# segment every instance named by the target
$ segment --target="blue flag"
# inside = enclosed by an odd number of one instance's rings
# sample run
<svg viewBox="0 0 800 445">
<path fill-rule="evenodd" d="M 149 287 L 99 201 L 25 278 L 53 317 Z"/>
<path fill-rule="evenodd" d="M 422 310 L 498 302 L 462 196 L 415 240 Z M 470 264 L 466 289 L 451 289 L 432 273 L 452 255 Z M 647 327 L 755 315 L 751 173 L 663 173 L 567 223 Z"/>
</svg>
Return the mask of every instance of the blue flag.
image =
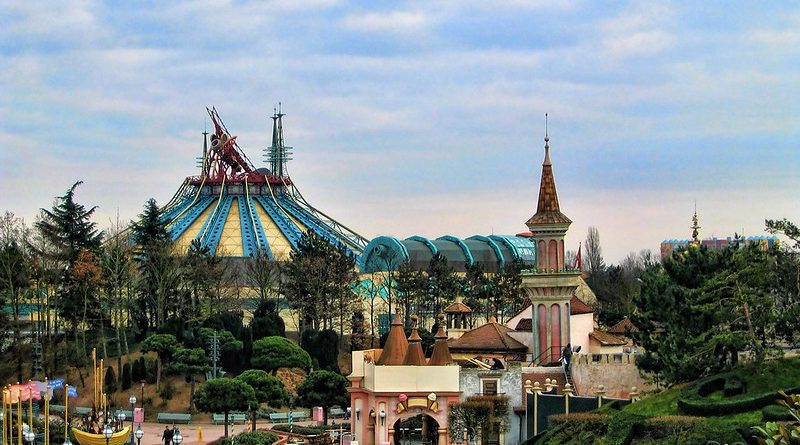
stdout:
<svg viewBox="0 0 800 445">
<path fill-rule="evenodd" d="M 47 382 L 48 386 L 48 388 L 53 389 L 62 389 L 64 386 L 64 379 L 62 378 L 57 378 L 59 379 L 50 380 Z"/>
<path fill-rule="evenodd" d="M 72 398 L 77 398 L 78 394 L 77 393 L 77 388 L 73 386 L 70 386 L 68 389 L 68 396 Z"/>
</svg>

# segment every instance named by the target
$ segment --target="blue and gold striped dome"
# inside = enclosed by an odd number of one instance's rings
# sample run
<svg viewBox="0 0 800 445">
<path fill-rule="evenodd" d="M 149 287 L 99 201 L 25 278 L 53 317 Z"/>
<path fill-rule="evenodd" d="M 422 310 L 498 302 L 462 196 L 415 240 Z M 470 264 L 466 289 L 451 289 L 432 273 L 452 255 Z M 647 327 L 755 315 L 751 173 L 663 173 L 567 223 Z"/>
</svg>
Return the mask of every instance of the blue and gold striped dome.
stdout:
<svg viewBox="0 0 800 445">
<path fill-rule="evenodd" d="M 345 246 L 354 256 L 362 253 L 368 241 L 353 231 L 328 216 L 307 202 L 286 172 L 286 164 L 292 149 L 283 145 L 282 114 L 278 110 L 273 116 L 273 129 L 272 142 L 266 153 L 269 168 L 255 168 L 222 123 L 215 109 L 207 110 L 216 128 L 209 139 L 205 137 L 200 175 L 187 177 L 175 195 L 162 210 L 162 219 L 167 222 L 167 228 L 176 248 L 184 253 L 195 240 L 219 257 L 254 257 L 259 252 L 277 261 L 288 260 L 290 252 L 295 250 L 303 233 L 309 230 L 334 244 Z"/>
</svg>

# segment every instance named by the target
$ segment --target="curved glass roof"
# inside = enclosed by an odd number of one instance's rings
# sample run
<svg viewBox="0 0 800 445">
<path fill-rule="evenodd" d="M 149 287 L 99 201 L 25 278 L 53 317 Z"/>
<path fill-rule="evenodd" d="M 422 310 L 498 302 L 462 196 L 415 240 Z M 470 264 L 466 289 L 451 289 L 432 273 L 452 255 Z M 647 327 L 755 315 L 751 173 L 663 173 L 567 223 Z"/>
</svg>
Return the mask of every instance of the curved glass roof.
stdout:
<svg viewBox="0 0 800 445">
<path fill-rule="evenodd" d="M 485 236 L 477 235 L 462 239 L 448 234 L 436 239 L 414 236 L 402 240 L 394 237 L 382 236 L 375 238 L 369 243 L 359 258 L 358 263 L 362 273 L 395 270 L 404 262 L 408 262 L 415 268 L 421 270 L 426 269 L 433 255 L 438 252 L 447 258 L 449 266 L 458 272 L 465 272 L 467 264 L 481 263 L 487 272 L 497 273 L 507 264 L 516 259 L 521 260 L 525 266 L 534 267 L 536 263 L 536 245 L 534 239 L 512 235 L 495 235 Z"/>
</svg>

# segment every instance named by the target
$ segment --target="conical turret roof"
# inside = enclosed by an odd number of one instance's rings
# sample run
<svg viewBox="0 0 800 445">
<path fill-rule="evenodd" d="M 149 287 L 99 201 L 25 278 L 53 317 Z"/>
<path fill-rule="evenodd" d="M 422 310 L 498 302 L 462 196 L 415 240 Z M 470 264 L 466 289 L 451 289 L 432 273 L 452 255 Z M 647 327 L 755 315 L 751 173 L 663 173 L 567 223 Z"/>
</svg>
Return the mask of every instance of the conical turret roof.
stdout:
<svg viewBox="0 0 800 445">
<path fill-rule="evenodd" d="M 426 365 L 425 355 L 421 343 L 421 338 L 418 333 L 417 326 L 417 317 L 412 315 L 413 325 L 412 332 L 408 339 L 408 347 L 403 362 L 404 365 L 417 366 L 422 366 Z"/>
<path fill-rule="evenodd" d="M 408 348 L 408 344 L 399 315 L 396 315 L 394 319 L 383 350 L 376 365 L 402 365 Z"/>
<path fill-rule="evenodd" d="M 558 199 L 552 165 L 550 158 L 549 148 L 549 137 L 545 136 L 545 157 L 542 166 L 542 172 L 536 213 L 525 224 L 535 232 L 533 227 L 540 224 L 569 224 L 572 222 L 568 217 L 561 213 Z"/>
<path fill-rule="evenodd" d="M 428 363 L 429 366 L 440 366 L 452 364 L 452 357 L 450 353 L 447 341 L 448 337 L 444 329 L 444 314 L 439 314 L 439 328 L 435 336 L 435 343 L 431 357 Z"/>
</svg>

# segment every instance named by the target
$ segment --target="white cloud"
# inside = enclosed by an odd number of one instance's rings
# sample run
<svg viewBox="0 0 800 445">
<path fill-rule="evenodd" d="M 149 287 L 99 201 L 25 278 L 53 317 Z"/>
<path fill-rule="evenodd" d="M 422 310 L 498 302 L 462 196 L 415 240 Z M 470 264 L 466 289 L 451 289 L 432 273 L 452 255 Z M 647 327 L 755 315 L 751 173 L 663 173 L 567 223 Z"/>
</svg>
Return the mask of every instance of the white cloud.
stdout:
<svg viewBox="0 0 800 445">
<path fill-rule="evenodd" d="M 349 15 L 343 19 L 342 24 L 347 28 L 355 31 L 372 32 L 406 33 L 423 31 L 432 23 L 431 17 L 420 11 L 391 11 L 387 12 L 370 12 L 354 14 Z"/>
<path fill-rule="evenodd" d="M 607 54 L 612 57 L 619 58 L 656 54 L 673 45 L 676 39 L 666 28 L 672 14 L 666 4 L 658 2 L 646 2 L 644 3 L 635 3 L 631 9 L 624 11 L 616 16 L 601 23 L 602 45 Z"/>
</svg>

